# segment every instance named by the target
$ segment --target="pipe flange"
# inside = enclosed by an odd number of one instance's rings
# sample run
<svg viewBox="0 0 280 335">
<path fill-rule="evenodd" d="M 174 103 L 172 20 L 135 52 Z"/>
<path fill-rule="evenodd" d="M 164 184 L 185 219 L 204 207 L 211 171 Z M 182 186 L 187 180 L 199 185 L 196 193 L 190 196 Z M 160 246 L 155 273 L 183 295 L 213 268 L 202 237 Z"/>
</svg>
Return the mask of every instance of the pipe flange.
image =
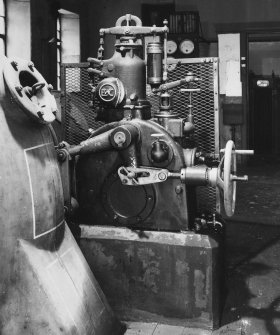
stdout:
<svg viewBox="0 0 280 335">
<path fill-rule="evenodd" d="M 4 79 L 6 84 L 12 96 L 27 115 L 38 122 L 44 124 L 48 124 L 54 121 L 56 117 L 57 109 L 56 102 L 54 96 L 50 94 L 51 86 L 50 84 L 49 86 L 44 78 L 36 69 L 33 63 L 19 58 L 9 59 L 3 55 L 4 66 L 3 69 Z"/>
</svg>

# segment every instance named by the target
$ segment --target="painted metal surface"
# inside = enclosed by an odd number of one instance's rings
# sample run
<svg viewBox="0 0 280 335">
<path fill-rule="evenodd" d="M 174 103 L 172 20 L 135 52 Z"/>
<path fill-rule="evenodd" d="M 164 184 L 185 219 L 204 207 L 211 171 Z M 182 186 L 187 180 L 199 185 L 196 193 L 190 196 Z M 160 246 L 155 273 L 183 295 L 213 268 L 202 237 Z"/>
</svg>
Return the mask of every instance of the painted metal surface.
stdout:
<svg viewBox="0 0 280 335">
<path fill-rule="evenodd" d="M 121 151 L 109 150 L 81 156 L 77 164 L 77 180 L 78 200 L 80 204 L 79 221 L 85 224 L 90 224 L 138 227 L 144 229 L 156 229 L 176 231 L 190 229 L 190 216 L 188 210 L 190 206 L 193 189 L 181 184 L 180 180 L 170 179 L 160 184 L 143 185 L 135 187 L 123 185 L 117 173 L 120 166 L 135 165 L 158 167 L 165 167 L 172 171 L 179 171 L 184 164 L 183 149 L 176 143 L 165 129 L 153 121 L 135 119 L 129 122 L 141 130 L 141 150 L 137 147 L 137 155 L 131 152 L 133 148 L 129 147 Z M 155 140 L 154 134 L 161 136 L 161 140 L 168 144 L 171 158 L 162 163 L 157 163 L 152 160 L 151 155 L 152 145 Z M 139 161 L 130 163 L 131 158 Z"/>
<path fill-rule="evenodd" d="M 222 289 L 221 258 L 218 238 L 206 235 L 196 234 L 192 232 L 179 233 L 152 231 L 132 231 L 126 228 L 121 228 L 97 226 L 86 226 L 81 226 L 81 249 L 107 297 L 113 307 L 124 320 L 144 321 L 167 323 L 171 325 L 205 328 L 212 329 L 218 327 L 220 314 Z"/>
<path fill-rule="evenodd" d="M 48 127 L 32 118 L 18 106 L 18 101 L 11 94 L 4 81 L 3 68 L 10 66 L 10 61 L 2 56 L 0 64 L 0 138 L 1 159 L 0 170 L 0 197 L 1 201 L 0 226 L 0 331 L 1 335 L 34 334 L 94 334 L 107 335 L 117 333 L 119 326 L 104 296 L 64 220 L 64 205 L 62 185 L 52 137 Z"/>
</svg>

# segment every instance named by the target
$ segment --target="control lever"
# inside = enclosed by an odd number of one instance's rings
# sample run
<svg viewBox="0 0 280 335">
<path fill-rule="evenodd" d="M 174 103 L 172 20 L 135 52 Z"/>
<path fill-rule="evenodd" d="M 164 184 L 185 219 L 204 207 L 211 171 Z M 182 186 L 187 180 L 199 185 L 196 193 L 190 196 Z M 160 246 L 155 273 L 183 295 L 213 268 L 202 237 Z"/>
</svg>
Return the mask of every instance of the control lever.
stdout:
<svg viewBox="0 0 280 335">
<path fill-rule="evenodd" d="M 123 167 L 123 166 L 118 169 L 118 174 L 122 183 L 122 184 L 130 186 L 143 185 L 148 184 L 152 184 L 166 181 L 169 176 L 170 176 L 170 172 L 166 169 L 153 168 L 149 167 L 148 168 L 144 167 Z"/>
<path fill-rule="evenodd" d="M 97 69 L 93 68 L 89 67 L 91 68 L 88 68 L 87 70 L 90 76 L 91 75 L 97 75 L 103 78 L 106 77 L 108 77 L 105 73 Z"/>
<path fill-rule="evenodd" d="M 160 85 L 158 88 L 153 88 L 152 91 L 153 93 L 164 92 L 174 88 L 183 84 L 192 82 L 196 81 L 200 81 L 200 79 L 195 77 L 194 77 L 193 73 L 189 72 L 191 73 L 187 73 L 187 75 L 185 78 L 181 79 L 171 82 Z"/>
</svg>

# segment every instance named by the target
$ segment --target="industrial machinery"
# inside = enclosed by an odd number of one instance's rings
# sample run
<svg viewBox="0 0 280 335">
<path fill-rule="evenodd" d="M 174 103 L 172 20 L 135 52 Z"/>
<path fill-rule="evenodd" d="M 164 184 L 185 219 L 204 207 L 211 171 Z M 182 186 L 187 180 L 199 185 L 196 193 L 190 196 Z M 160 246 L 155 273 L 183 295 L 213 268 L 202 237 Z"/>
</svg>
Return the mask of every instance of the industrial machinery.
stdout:
<svg viewBox="0 0 280 335">
<path fill-rule="evenodd" d="M 58 144 L 58 155 L 62 166 L 72 166 L 71 179 L 72 189 L 66 191 L 80 203 L 75 218 L 81 226 L 81 247 L 112 304 L 118 309 L 137 309 L 151 314 L 156 321 L 155 315 L 180 319 L 182 323 L 196 323 L 209 328 L 218 327 L 221 302 L 220 293 L 223 222 L 218 213 L 204 213 L 197 216 L 195 196 L 197 186 L 215 186 L 222 195 L 226 216 L 232 216 L 235 208 L 236 182 L 247 180 L 247 176 L 237 177 L 236 166 L 236 154 L 248 154 L 252 151 L 236 150 L 233 142 L 229 141 L 221 153 L 221 159 L 214 154 L 204 154 L 196 145 L 193 135 L 195 127 L 191 103 L 185 108 L 190 110 L 187 119 L 180 118 L 172 105 L 172 91 L 180 90 L 186 94 L 193 92 L 191 83 L 204 80 L 193 73 L 187 73 L 180 80 L 168 81 L 167 39 L 168 28 L 166 21 L 162 27 L 143 27 L 140 18 L 128 14 L 118 19 L 114 28 L 100 29 L 100 45 L 97 58 L 89 58 L 90 65 L 88 72 L 92 79 L 91 88 L 98 120 L 102 120 L 105 124 L 93 132 L 78 145 L 70 145 L 65 142 Z M 116 35 L 115 52 L 110 59 L 103 60 L 104 39 L 107 34 Z M 155 113 L 151 116 L 151 105 L 145 91 L 148 83 L 151 95 L 158 96 L 160 103 Z M 144 49 L 145 37 L 150 37 L 150 41 Z"/>
<path fill-rule="evenodd" d="M 196 147 L 192 137 L 195 127 L 193 120 L 191 101 L 185 108 L 191 108 L 187 120 L 179 118 L 172 105 L 172 89 L 190 92 L 194 91 L 189 87 L 192 82 L 203 80 L 190 73 L 180 80 L 168 83 L 168 71 L 166 41 L 168 29 L 166 25 L 162 27 L 143 27 L 139 18 L 128 15 L 118 20 L 115 27 L 100 30 L 100 45 L 98 58 L 88 58 L 91 64 L 88 71 L 93 80 L 92 89 L 93 96 L 99 103 L 97 113 L 98 120 L 103 120 L 106 124 L 95 131 L 91 131 L 89 137 L 79 145 L 70 146 L 66 143 L 61 143 L 59 149 L 60 158 L 79 156 L 76 169 L 77 187 L 76 194 L 80 207 L 80 220 L 87 224 L 99 224 L 149 229 L 177 231 L 194 229 L 196 216 L 194 196 L 196 186 L 216 186 L 223 194 L 225 212 L 227 216 L 232 216 L 235 208 L 236 181 L 246 181 L 248 177 L 237 177 L 236 172 L 236 154 L 248 154 L 252 151 L 235 150 L 234 143 L 229 141 L 225 149 L 221 150 L 223 158 L 219 161 L 215 153 L 206 155 Z M 104 40 L 105 34 L 113 34 L 117 36 L 114 55 L 110 59 L 102 60 Z M 159 96 L 160 104 L 156 113 L 151 117 L 151 105 L 146 96 L 146 82 L 151 86 L 151 94 Z M 155 40 L 147 44 L 146 53 L 146 62 L 143 58 L 143 46 L 142 39 L 146 36 L 153 36 Z M 159 35 L 163 41 L 155 41 Z M 95 86 L 97 75 L 99 81 Z"/>
<path fill-rule="evenodd" d="M 62 183 L 55 149 L 56 137 L 51 124 L 56 118 L 57 108 L 54 97 L 50 94 L 51 88 L 32 63 L 21 59 L 8 59 L 2 55 L 0 65 L 0 129 L 2 161 L 0 169 L 1 186 L 0 237 L 1 268 L 0 279 L 0 333 L 4 335 L 35 334 L 102 334 L 107 335 L 117 333 L 120 326 L 116 320 L 65 221 L 64 212 L 64 201 Z"/>
</svg>

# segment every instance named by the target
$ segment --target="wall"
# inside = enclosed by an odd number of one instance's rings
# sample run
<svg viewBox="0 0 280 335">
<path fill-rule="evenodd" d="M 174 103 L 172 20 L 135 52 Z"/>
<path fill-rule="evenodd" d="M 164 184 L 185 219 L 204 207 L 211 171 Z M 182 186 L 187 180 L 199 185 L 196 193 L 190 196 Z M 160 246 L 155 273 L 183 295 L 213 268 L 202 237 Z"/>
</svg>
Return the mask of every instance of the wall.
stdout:
<svg viewBox="0 0 280 335">
<path fill-rule="evenodd" d="M 118 1 L 112 0 L 105 0 L 97 2 L 88 0 L 89 23 L 90 21 L 88 37 L 90 35 L 89 47 L 90 55 L 95 57 L 99 43 L 98 32 L 101 27 L 106 27 L 113 26 L 118 17 L 128 13 L 141 16 L 141 3 L 157 4 L 174 2 L 176 10 L 199 10 L 202 26 L 203 36 L 209 40 L 213 40 L 217 41 L 217 32 L 226 32 L 238 31 L 241 29 L 253 29 L 260 26 L 266 29 L 277 27 L 280 28 L 279 16 L 280 10 L 280 0 L 177 0 L 173 1 L 163 0 L 132 0 L 128 1 L 122 0 Z"/>
<path fill-rule="evenodd" d="M 7 16 L 7 33 L 6 31 L 7 39 L 7 57 L 17 57 L 29 60 L 31 57 L 31 52 L 30 48 L 31 44 L 31 37 L 30 14 L 30 0 L 8 0 L 6 4 Z"/>
</svg>

